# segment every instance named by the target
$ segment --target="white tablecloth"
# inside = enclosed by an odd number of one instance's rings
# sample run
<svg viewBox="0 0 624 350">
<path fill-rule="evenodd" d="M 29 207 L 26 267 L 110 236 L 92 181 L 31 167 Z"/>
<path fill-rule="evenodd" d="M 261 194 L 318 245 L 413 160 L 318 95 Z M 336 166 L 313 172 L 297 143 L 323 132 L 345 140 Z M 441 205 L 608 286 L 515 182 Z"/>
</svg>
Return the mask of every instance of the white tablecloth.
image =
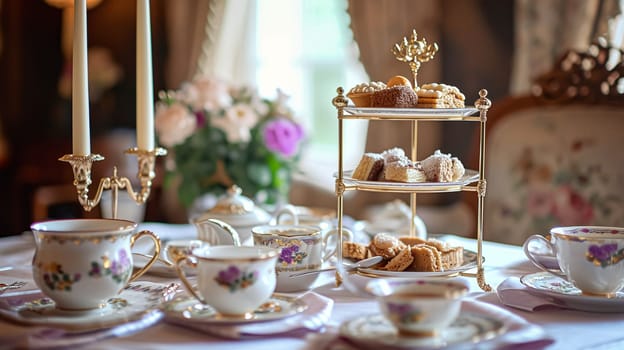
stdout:
<svg viewBox="0 0 624 350">
<path fill-rule="evenodd" d="M 495 292 L 485 293 L 478 286 L 475 278 L 469 278 L 471 293 L 469 297 L 492 304 L 514 314 L 540 327 L 556 341 L 547 349 L 615 349 L 624 348 L 624 314 L 595 313 L 558 309 L 543 309 L 539 311 L 529 312 L 507 307 L 501 304 Z M 131 336 L 110 339 L 87 345 L 91 349 L 205 349 L 266 349 L 270 350 L 283 349 L 304 349 L 312 347 L 314 336 L 284 337 L 278 338 L 246 340 L 226 340 L 167 323 L 162 322 L 154 326 Z M 495 290 L 497 285 L 509 276 L 518 276 L 537 271 L 524 256 L 520 247 L 488 242 L 484 242 L 483 249 L 486 282 Z M 332 298 L 335 302 L 327 329 L 327 336 L 333 334 L 342 322 L 358 316 L 365 312 L 373 313 L 379 310 L 375 301 L 357 297 L 342 288 L 335 288 L 332 273 L 325 273 L 317 282 L 316 293 Z M 34 250 L 32 237 L 23 235 L 0 239 L 0 282 L 6 283 L 17 274 L 28 272 Z M 180 238 L 191 238 L 195 233 L 190 225 L 172 225 L 152 223 L 145 223 L 141 228 L 150 229 L 165 239 Z M 1 340 L 29 330 L 28 328 L 0 320 L 0 349 L 4 348 Z M 470 250 L 478 249 L 474 240 L 458 237 L 446 237 Z M 169 282 L 173 280 L 146 275 L 142 278 L 155 282 Z M 11 270 L 3 271 L 3 267 L 16 267 Z M 356 277 L 365 280 L 367 277 Z"/>
</svg>

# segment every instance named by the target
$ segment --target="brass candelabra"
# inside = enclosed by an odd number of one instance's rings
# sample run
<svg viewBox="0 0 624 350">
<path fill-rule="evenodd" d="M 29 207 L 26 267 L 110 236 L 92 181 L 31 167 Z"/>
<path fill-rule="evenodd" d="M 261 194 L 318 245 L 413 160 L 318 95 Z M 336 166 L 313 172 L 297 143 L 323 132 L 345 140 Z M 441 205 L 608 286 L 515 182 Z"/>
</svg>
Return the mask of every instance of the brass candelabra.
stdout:
<svg viewBox="0 0 624 350">
<path fill-rule="evenodd" d="M 81 155 L 67 154 L 58 159 L 61 161 L 68 162 L 72 167 L 74 178 L 73 184 L 76 188 L 79 202 L 85 211 L 89 212 L 99 204 L 104 190 L 112 189 L 112 212 L 113 218 L 117 218 L 117 202 L 119 189 L 125 189 L 133 200 L 138 204 L 144 204 L 149 197 L 151 190 L 152 182 L 155 177 L 155 164 L 156 156 L 163 156 L 167 154 L 167 150 L 163 148 L 156 148 L 152 150 L 144 150 L 136 148 L 132 148 L 125 151 L 126 154 L 136 154 L 138 161 L 138 169 L 137 178 L 139 179 L 141 188 L 138 192 L 134 191 L 130 179 L 126 177 L 120 177 L 117 173 L 117 167 L 113 167 L 113 173 L 111 177 L 105 177 L 100 180 L 95 196 L 91 199 L 89 197 L 89 187 L 92 183 L 91 170 L 93 162 L 102 160 L 105 158 L 98 154 Z"/>
</svg>

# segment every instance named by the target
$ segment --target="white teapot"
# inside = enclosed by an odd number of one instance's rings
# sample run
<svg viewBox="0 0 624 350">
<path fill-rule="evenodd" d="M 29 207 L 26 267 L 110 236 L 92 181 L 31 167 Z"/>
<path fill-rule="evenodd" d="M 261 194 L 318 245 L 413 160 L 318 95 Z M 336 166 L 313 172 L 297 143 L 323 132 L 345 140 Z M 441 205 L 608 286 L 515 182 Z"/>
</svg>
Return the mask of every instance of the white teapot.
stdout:
<svg viewBox="0 0 624 350">
<path fill-rule="evenodd" d="M 203 240 L 208 242 L 213 245 L 233 244 L 232 236 L 221 230 L 215 230 L 213 225 L 204 225 L 205 222 L 211 219 L 222 221 L 230 225 L 238 233 L 242 245 L 253 245 L 253 241 L 251 229 L 256 226 L 271 224 L 271 225 L 278 224 L 282 216 L 290 216 L 295 223 L 298 224 L 298 219 L 295 207 L 291 205 L 286 205 L 282 207 L 273 215 L 258 206 L 249 198 L 243 195 L 240 187 L 234 185 L 228 189 L 226 194 L 217 200 L 217 203 L 211 208 L 191 220 L 198 230 L 198 237 Z"/>
</svg>

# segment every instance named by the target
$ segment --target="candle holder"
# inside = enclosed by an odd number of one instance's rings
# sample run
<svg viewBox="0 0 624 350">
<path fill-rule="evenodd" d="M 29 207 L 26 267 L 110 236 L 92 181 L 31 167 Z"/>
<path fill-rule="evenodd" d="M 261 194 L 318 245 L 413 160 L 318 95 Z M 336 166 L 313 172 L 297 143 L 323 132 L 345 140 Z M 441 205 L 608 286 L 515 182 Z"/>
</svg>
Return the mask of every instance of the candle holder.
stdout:
<svg viewBox="0 0 624 350">
<path fill-rule="evenodd" d="M 149 197 L 151 191 L 152 181 L 155 177 L 155 162 L 156 156 L 163 156 L 167 154 L 167 150 L 163 148 L 156 148 L 152 150 L 144 150 L 136 148 L 132 148 L 125 151 L 126 154 L 135 154 L 138 159 L 138 169 L 137 178 L 139 179 L 141 188 L 138 192 L 135 192 L 130 181 L 127 177 L 119 177 L 117 173 L 117 166 L 113 167 L 113 175 L 110 177 L 105 177 L 100 180 L 97 190 L 93 199 L 89 199 L 89 187 L 92 183 L 91 174 L 91 168 L 94 161 L 99 161 L 105 158 L 98 154 L 81 155 L 67 154 L 58 159 L 61 161 L 68 162 L 72 167 L 74 178 L 73 184 L 76 188 L 79 202 L 85 211 L 89 212 L 99 204 L 104 190 L 112 189 L 112 212 L 113 218 L 117 218 L 117 211 L 118 193 L 119 189 L 125 189 L 133 200 L 138 204 L 144 204 Z"/>
<path fill-rule="evenodd" d="M 418 71 L 422 63 L 427 62 L 433 59 L 438 50 L 438 43 L 428 44 L 425 38 L 418 40 L 418 36 L 416 30 L 414 29 L 409 40 L 405 37 L 403 38 L 402 42 L 395 44 L 392 51 L 397 60 L 408 63 L 414 79 L 414 87 L 418 87 L 417 77 Z"/>
</svg>

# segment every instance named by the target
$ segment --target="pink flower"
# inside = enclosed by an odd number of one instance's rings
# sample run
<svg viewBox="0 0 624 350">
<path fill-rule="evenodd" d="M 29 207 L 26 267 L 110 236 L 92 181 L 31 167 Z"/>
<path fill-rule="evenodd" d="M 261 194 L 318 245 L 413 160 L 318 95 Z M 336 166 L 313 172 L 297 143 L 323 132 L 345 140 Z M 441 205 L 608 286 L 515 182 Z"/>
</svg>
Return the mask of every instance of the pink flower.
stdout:
<svg viewBox="0 0 624 350">
<path fill-rule="evenodd" d="M 565 226 L 580 225 L 587 225 L 591 223 L 593 219 L 593 209 L 590 203 L 582 197 L 569 186 L 561 186 L 556 191 L 553 199 L 554 201 L 553 214 L 558 220 L 560 224 Z"/>
<path fill-rule="evenodd" d="M 296 153 L 298 144 L 303 137 L 303 130 L 301 126 L 287 119 L 282 118 L 269 122 L 264 129 L 264 140 L 267 148 L 272 151 L 277 152 L 286 157 L 292 156 Z"/>
<path fill-rule="evenodd" d="M 545 217 L 551 214 L 553 206 L 553 200 L 552 195 L 550 190 L 546 188 L 541 188 L 533 186 L 528 189 L 527 204 L 527 212 L 533 216 L 541 217 Z"/>
<path fill-rule="evenodd" d="M 196 117 L 184 106 L 178 103 L 175 103 L 169 106 L 162 104 L 158 104 L 156 108 L 155 124 L 155 128 L 159 138 L 160 143 L 166 147 L 170 147 L 181 143 L 194 133 L 197 123 Z"/>
<path fill-rule="evenodd" d="M 228 141 L 235 143 L 236 142 L 247 142 L 251 139 L 250 129 L 254 127 L 258 121 L 259 117 L 251 106 L 243 104 L 237 104 L 226 110 L 224 117 L 213 117 L 211 121 L 212 125 L 221 129 L 225 132 Z"/>
<path fill-rule="evenodd" d="M 232 98 L 229 92 L 227 84 L 220 80 L 215 78 L 202 77 L 197 79 L 196 79 L 191 83 L 184 83 L 178 95 L 178 99 L 192 106 L 193 110 L 197 111 L 202 109 L 209 110 L 215 110 L 232 105 Z"/>
</svg>

